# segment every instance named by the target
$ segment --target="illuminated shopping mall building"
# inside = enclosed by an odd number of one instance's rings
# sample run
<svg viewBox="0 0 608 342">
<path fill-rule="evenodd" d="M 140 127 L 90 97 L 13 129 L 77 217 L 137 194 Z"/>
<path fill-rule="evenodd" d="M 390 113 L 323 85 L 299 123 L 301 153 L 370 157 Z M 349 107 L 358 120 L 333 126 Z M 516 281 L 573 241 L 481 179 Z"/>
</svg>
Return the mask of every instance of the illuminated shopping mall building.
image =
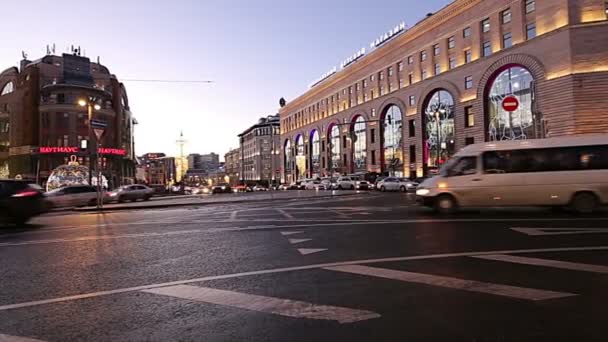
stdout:
<svg viewBox="0 0 608 342">
<path fill-rule="evenodd" d="M 284 181 L 311 176 L 373 172 L 411 177 L 432 173 L 465 145 L 487 141 L 541 138 L 575 134 L 608 132 L 608 0 L 457 0 L 413 25 L 397 25 L 317 80 L 307 91 L 280 109 L 283 176 Z"/>
<path fill-rule="evenodd" d="M 90 153 L 97 141 L 93 131 L 89 137 L 88 104 L 91 105 L 93 119 L 107 125 L 100 140 L 98 149 L 102 171 L 112 187 L 133 181 L 135 169 L 133 130 L 134 119 L 130 111 L 128 99 L 124 85 L 104 66 L 81 55 L 79 49 L 73 49 L 71 54 L 55 55 L 47 47 L 47 55 L 35 61 L 28 60 L 26 54 L 18 67 L 11 67 L 0 73 L 0 177 L 15 177 L 36 180 L 42 185 L 55 168 L 73 161 L 88 167 Z M 97 157 L 92 157 L 92 164 L 97 166 Z M 88 146 L 82 145 L 82 140 L 88 140 Z M 81 100 L 86 100 L 87 105 L 82 106 Z"/>
</svg>

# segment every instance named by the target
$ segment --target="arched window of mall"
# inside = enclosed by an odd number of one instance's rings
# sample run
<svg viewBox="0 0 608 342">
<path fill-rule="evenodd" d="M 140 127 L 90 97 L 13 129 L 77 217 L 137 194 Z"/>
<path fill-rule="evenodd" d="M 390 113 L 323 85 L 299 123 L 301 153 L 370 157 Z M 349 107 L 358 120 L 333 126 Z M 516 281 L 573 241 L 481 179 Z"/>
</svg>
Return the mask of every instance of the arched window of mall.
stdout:
<svg viewBox="0 0 608 342">
<path fill-rule="evenodd" d="M 423 165 L 425 174 L 437 172 L 442 165 L 453 156 L 455 152 L 454 105 L 454 98 L 449 92 L 443 89 L 439 89 L 430 94 L 426 100 L 424 115 L 423 144 Z"/>
<path fill-rule="evenodd" d="M 283 162 L 284 168 L 284 182 L 289 183 L 291 182 L 292 160 L 292 152 L 291 143 L 289 139 L 286 139 L 285 143 L 284 144 L 284 158 Z"/>
<path fill-rule="evenodd" d="M 328 173 L 330 177 L 335 177 L 340 175 L 341 164 L 340 159 L 341 150 L 340 145 L 340 130 L 338 125 L 334 124 L 330 124 L 328 131 L 328 137 L 329 135 L 328 144 Z"/>
<path fill-rule="evenodd" d="M 320 142 L 320 138 L 318 130 L 314 129 L 310 135 L 310 147 L 309 147 L 311 159 L 310 162 L 311 170 L 311 174 L 312 178 L 316 178 L 320 177 L 320 171 L 321 173 L 320 165 L 321 153 Z"/>
<path fill-rule="evenodd" d="M 544 129 L 542 126 L 541 114 L 533 112 L 534 90 L 534 79 L 529 70 L 522 66 L 512 64 L 504 67 L 498 70 L 488 83 L 486 91 L 486 103 L 487 141 L 515 140 L 520 140 L 540 138 L 544 137 Z M 518 103 L 517 109 L 511 112 L 507 111 L 503 108 L 503 100 L 511 96 L 516 98 Z"/>
<path fill-rule="evenodd" d="M 301 178 L 305 178 L 306 174 L 306 170 L 307 166 L 305 152 L 304 139 L 301 134 L 296 137 L 296 165 L 296 180 Z"/>
<path fill-rule="evenodd" d="M 351 172 L 355 173 L 362 172 L 367 172 L 367 145 L 366 132 L 367 132 L 365 120 L 364 116 L 358 115 L 352 122 L 350 129 L 350 135 L 352 150 L 352 160 L 353 160 Z"/>
<path fill-rule="evenodd" d="M 404 175 L 403 142 L 403 125 L 402 127 L 403 119 L 401 109 L 396 105 L 390 105 L 384 112 L 382 123 L 382 158 L 383 172 L 387 173 L 392 176 L 403 177 Z"/>
<path fill-rule="evenodd" d="M 14 83 L 11 81 L 9 81 L 9 82 L 5 84 L 0 93 L 0 96 L 6 95 L 11 93 L 14 92 Z"/>
</svg>

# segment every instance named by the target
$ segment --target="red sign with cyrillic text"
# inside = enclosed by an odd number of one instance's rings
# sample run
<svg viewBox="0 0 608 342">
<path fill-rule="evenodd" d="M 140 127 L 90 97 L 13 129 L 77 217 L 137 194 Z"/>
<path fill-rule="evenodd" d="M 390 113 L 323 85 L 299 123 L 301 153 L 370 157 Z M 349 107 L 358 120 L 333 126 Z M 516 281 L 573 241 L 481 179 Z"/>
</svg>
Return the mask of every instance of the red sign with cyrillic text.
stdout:
<svg viewBox="0 0 608 342">
<path fill-rule="evenodd" d="M 81 150 L 77 147 L 39 147 L 39 154 L 76 154 Z M 122 149 L 110 148 L 99 148 L 98 151 L 99 154 L 105 155 L 126 156 L 126 150 Z"/>
</svg>

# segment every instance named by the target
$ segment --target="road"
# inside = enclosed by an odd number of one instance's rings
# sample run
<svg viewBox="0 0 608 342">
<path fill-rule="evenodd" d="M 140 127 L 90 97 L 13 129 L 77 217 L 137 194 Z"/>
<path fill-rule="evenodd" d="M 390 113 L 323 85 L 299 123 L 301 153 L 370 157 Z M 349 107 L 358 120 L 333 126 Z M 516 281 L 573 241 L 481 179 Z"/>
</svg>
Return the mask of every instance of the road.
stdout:
<svg viewBox="0 0 608 342">
<path fill-rule="evenodd" d="M 252 202 L 193 207 L 77 214 L 60 212 L 35 219 L 31 226 L 0 231 L 0 341 L 443 341 L 605 341 L 608 294 L 608 217 L 605 212 L 585 218 L 539 209 L 497 209 L 466 212 L 448 217 L 437 217 L 413 204 L 412 194 L 373 194 L 279 202 Z"/>
</svg>

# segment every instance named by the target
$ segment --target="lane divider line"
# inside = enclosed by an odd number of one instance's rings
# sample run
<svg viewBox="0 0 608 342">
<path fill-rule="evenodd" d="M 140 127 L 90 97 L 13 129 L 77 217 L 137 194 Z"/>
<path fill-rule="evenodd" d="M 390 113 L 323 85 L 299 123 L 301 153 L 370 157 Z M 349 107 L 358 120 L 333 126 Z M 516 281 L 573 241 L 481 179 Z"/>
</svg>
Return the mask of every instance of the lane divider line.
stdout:
<svg viewBox="0 0 608 342">
<path fill-rule="evenodd" d="M 473 258 L 480 259 L 512 263 L 546 267 L 570 270 L 604 274 L 608 274 L 608 266 L 578 263 L 565 261 L 545 259 L 525 257 L 510 255 L 498 254 L 496 255 L 473 256 Z"/>
</svg>

